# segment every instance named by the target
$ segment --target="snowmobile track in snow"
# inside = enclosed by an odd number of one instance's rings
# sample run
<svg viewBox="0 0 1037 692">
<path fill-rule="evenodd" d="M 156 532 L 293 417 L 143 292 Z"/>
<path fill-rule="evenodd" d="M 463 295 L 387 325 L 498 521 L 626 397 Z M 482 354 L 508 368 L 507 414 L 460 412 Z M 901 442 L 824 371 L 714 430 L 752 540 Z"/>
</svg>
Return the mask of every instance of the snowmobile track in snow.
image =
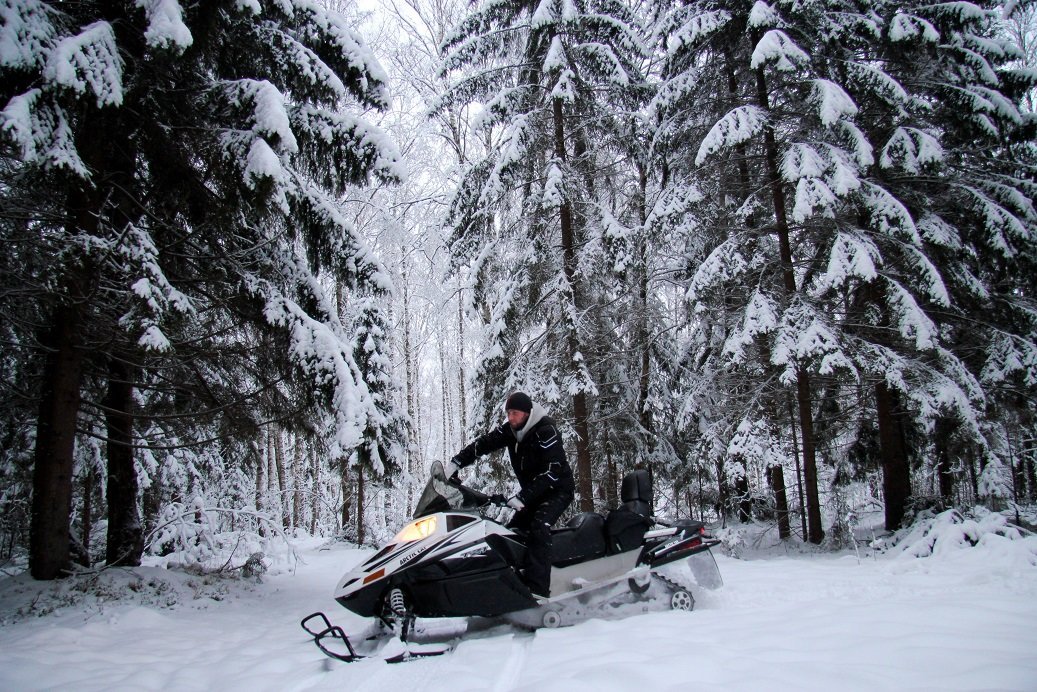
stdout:
<svg viewBox="0 0 1037 692">
<path fill-rule="evenodd" d="M 492 688 L 493 692 L 506 692 L 516 686 L 528 656 L 528 651 L 536 634 L 523 632 L 512 635 L 512 642 L 508 658 L 503 667 Z"/>
</svg>

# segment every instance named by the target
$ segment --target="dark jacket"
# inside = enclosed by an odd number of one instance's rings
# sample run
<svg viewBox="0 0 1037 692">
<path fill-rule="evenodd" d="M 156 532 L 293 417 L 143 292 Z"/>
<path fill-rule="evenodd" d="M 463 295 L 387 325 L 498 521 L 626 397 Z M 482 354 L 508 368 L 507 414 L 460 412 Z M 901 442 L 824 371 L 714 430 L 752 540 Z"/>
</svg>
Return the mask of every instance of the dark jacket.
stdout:
<svg viewBox="0 0 1037 692">
<path fill-rule="evenodd" d="M 464 467 L 474 462 L 476 458 L 507 447 L 515 475 L 522 489 L 516 496 L 526 505 L 536 504 L 547 494 L 554 490 L 566 490 L 572 494 L 575 487 L 572 471 L 567 461 L 561 439 L 554 422 L 538 404 L 534 404 L 529 418 L 521 430 L 514 431 L 506 421 L 496 428 L 478 438 L 459 452 L 453 459 L 459 467 Z"/>
</svg>

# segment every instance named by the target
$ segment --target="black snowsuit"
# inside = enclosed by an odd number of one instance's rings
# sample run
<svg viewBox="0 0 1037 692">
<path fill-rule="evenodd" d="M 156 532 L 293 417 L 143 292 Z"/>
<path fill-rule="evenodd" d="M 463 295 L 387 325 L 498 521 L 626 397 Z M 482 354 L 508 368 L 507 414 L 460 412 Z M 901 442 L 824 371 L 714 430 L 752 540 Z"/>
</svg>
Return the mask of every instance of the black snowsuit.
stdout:
<svg viewBox="0 0 1037 692">
<path fill-rule="evenodd" d="M 575 484 L 558 431 L 553 421 L 539 405 L 535 404 L 525 425 L 518 431 L 513 430 L 507 421 L 469 444 L 454 457 L 454 461 L 460 468 L 472 463 L 478 457 L 507 447 L 513 469 L 521 489 L 516 496 L 525 506 L 513 516 L 508 527 L 526 531 L 528 537 L 525 581 L 534 593 L 549 595 L 552 545 L 551 528 L 573 500 Z"/>
</svg>

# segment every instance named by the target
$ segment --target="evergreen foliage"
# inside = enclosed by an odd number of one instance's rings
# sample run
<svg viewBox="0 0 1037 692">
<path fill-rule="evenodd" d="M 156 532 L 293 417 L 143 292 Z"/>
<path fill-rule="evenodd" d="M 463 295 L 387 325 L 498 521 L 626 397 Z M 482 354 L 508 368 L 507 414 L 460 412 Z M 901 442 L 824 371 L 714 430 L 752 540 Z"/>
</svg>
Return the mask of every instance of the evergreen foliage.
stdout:
<svg viewBox="0 0 1037 692">
<path fill-rule="evenodd" d="M 220 463 L 249 463 L 259 430 L 271 420 L 318 435 L 333 458 L 346 457 L 380 475 L 398 469 L 402 425 L 385 367 L 386 340 L 376 299 L 392 290 L 384 271 L 347 219 L 338 199 L 350 186 L 401 179 L 400 153 L 382 132 L 363 119 L 361 110 L 389 107 L 386 76 L 359 36 L 341 17 L 310 2 L 80 3 L 73 6 L 35 1 L 4 3 L 4 68 L 10 88 L 0 125 L 5 136 L 5 204 L 4 241 L 27 260 L 5 267 L 4 287 L 23 287 L 20 301 L 5 291 L 4 312 L 14 317 L 10 341 L 18 346 L 8 384 L 42 368 L 42 378 L 21 390 L 23 406 L 43 401 L 36 439 L 32 559 L 34 575 L 51 579 L 67 566 L 59 545 L 69 513 L 71 443 L 51 454 L 39 444 L 69 429 L 99 413 L 125 413 L 137 431 L 127 439 L 107 438 L 109 458 L 115 445 L 185 447 L 222 438 L 240 450 Z M 350 322 L 343 324 L 329 279 L 349 288 Z M 121 381 L 131 394 L 113 404 L 112 387 Z M 41 524 L 47 504 L 58 507 L 50 524 Z M 38 475 L 48 467 L 59 475 L 48 485 Z M 189 453 L 195 464 L 210 455 Z"/>
</svg>

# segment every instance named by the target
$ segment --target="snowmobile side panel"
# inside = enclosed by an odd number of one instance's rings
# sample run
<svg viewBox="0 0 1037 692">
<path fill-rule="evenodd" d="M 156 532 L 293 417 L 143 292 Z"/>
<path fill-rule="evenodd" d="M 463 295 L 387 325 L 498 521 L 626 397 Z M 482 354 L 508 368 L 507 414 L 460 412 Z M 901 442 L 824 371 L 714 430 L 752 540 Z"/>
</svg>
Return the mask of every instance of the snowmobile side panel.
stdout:
<svg viewBox="0 0 1037 692">
<path fill-rule="evenodd" d="M 568 592 L 580 589 L 587 584 L 611 578 L 617 575 L 623 575 L 633 569 L 637 564 L 641 552 L 640 548 L 615 555 L 611 555 L 565 567 L 554 567 L 551 572 L 551 597 L 556 597 Z"/>
<path fill-rule="evenodd" d="M 508 612 L 533 606 L 536 602 L 510 566 L 502 564 L 499 568 L 487 571 L 463 573 L 432 580 L 410 581 L 407 585 L 415 605 L 415 615 L 422 617 L 493 617 Z"/>
</svg>

